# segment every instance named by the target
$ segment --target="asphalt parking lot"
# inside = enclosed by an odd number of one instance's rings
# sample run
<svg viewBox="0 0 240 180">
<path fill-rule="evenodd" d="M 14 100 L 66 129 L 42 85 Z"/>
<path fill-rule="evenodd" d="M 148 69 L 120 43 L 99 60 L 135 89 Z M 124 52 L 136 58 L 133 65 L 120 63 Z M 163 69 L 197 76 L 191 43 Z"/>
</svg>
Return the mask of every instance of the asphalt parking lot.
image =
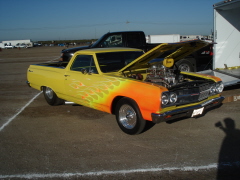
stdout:
<svg viewBox="0 0 240 180">
<path fill-rule="evenodd" d="M 29 64 L 58 60 L 62 47 L 37 47 L 26 49 L 8 49 L 0 51 L 0 160 L 0 179 L 168 179 L 240 179 L 240 173 L 240 101 L 225 102 L 222 106 L 206 113 L 202 118 L 189 118 L 173 122 L 158 124 L 148 129 L 142 134 L 131 136 L 123 133 L 116 123 L 115 116 L 79 105 L 49 106 L 45 101 L 42 93 L 26 86 L 26 72 Z M 239 86 L 227 89 L 223 92 L 223 96 L 240 95 Z"/>
</svg>

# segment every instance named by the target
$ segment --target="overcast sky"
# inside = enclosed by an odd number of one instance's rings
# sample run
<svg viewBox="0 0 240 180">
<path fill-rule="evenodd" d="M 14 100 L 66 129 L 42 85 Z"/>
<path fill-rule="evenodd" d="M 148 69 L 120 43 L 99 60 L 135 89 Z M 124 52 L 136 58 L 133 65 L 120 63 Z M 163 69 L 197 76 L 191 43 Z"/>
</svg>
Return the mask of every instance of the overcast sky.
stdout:
<svg viewBox="0 0 240 180">
<path fill-rule="evenodd" d="M 140 30 L 144 31 L 146 35 L 167 34 L 196 35 L 210 35 L 213 28 L 213 5 L 221 0 L 0 0 L 0 41 L 7 40 L 11 40 L 32 39 L 33 41 L 42 40 L 62 40 L 98 38 L 110 31 L 117 31 Z"/>
</svg>

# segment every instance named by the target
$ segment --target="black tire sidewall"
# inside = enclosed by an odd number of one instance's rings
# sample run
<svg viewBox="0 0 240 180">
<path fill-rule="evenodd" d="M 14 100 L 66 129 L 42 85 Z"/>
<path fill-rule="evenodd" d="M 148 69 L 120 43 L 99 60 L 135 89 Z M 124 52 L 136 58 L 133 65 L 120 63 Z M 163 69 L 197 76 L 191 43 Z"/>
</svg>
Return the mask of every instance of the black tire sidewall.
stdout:
<svg viewBox="0 0 240 180">
<path fill-rule="evenodd" d="M 183 64 L 185 64 L 189 66 L 190 72 L 194 72 L 194 68 L 192 64 L 190 64 L 192 63 L 188 61 L 190 60 L 186 60 L 185 59 L 178 61 L 176 64 L 178 67 Z"/>
<path fill-rule="evenodd" d="M 116 113 L 116 119 L 118 124 L 122 131 L 126 133 L 127 134 L 133 135 L 141 133 L 145 127 L 146 121 L 143 119 L 139 109 L 135 101 L 129 98 L 121 98 L 117 104 L 116 109 L 115 115 Z M 136 126 L 132 129 L 128 129 L 123 126 L 121 122 L 120 124 L 119 117 L 119 110 L 122 105 L 125 105 L 123 104 L 127 104 L 131 106 L 134 110 L 136 114 L 137 118 Z"/>
<path fill-rule="evenodd" d="M 43 92 L 45 99 L 46 100 L 48 104 L 53 106 L 62 104 L 64 102 L 62 100 L 58 98 L 54 91 L 52 89 L 53 93 L 53 97 L 51 98 L 48 97 L 46 93 L 46 87 L 43 87 Z"/>
</svg>

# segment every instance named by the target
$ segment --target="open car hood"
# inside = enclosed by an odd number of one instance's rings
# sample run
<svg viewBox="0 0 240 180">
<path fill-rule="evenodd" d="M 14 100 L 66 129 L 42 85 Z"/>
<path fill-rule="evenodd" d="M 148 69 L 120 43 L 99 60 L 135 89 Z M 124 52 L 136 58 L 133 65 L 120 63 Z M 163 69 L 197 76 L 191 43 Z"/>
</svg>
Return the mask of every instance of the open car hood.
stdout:
<svg viewBox="0 0 240 180">
<path fill-rule="evenodd" d="M 182 59 L 187 56 L 209 44 L 209 43 L 204 41 L 198 40 L 195 40 L 191 41 L 187 41 L 176 43 L 164 43 L 159 45 L 147 52 L 118 71 L 120 74 L 120 72 L 129 71 L 136 69 L 147 68 L 149 67 L 149 62 L 154 59 L 164 55 L 167 51 L 170 51 L 166 57 L 163 57 L 163 64 L 167 67 L 172 67 L 177 61 Z"/>
</svg>

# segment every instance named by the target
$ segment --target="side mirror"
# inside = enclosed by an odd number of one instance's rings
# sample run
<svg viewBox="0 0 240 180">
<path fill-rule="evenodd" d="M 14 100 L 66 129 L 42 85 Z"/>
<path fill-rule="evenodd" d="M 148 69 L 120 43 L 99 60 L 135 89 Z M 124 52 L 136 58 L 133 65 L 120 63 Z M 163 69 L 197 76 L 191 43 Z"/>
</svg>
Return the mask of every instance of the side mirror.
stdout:
<svg viewBox="0 0 240 180">
<path fill-rule="evenodd" d="M 87 69 L 83 68 L 82 67 L 81 71 L 84 75 L 85 74 L 87 73 Z"/>
</svg>

